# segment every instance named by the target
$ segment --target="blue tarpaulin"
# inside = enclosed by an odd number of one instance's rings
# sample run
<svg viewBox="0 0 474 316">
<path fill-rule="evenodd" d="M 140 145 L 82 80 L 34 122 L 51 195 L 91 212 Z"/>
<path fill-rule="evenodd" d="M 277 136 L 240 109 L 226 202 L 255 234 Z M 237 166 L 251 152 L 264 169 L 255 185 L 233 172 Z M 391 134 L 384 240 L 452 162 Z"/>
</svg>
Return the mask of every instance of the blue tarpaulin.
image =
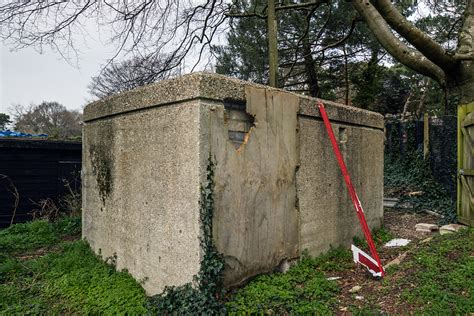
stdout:
<svg viewBox="0 0 474 316">
<path fill-rule="evenodd" d="M 7 130 L 3 130 L 5 131 L 0 131 L 0 137 L 11 137 L 30 138 L 45 138 L 49 136 L 46 134 L 33 134 L 18 132 Z"/>
</svg>

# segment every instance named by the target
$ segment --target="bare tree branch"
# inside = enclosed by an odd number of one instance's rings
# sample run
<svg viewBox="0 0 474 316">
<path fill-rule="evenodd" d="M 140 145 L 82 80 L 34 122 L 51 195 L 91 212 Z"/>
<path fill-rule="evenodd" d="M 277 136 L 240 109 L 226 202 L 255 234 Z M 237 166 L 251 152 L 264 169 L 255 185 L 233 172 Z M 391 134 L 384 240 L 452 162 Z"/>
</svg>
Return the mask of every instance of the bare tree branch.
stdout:
<svg viewBox="0 0 474 316">
<path fill-rule="evenodd" d="M 470 60 L 474 60 L 474 53 L 460 54 L 459 55 L 458 53 L 453 55 L 453 59 L 458 60 L 456 61 Z"/>
<path fill-rule="evenodd" d="M 391 27 L 411 44 L 421 53 L 427 58 L 435 64 L 446 71 L 451 71 L 456 65 L 456 60 L 451 57 L 441 45 L 429 37 L 426 33 L 422 31 L 405 18 L 393 5 L 390 0 L 374 0 L 373 3 L 374 7 L 378 10 L 385 20 Z"/>
<path fill-rule="evenodd" d="M 329 3 L 329 0 L 315 0 L 317 1 L 308 2 L 297 4 L 292 4 L 276 6 L 274 11 L 279 11 L 295 9 L 305 9 L 312 10 L 318 7 L 324 3 Z M 254 11 L 250 12 L 232 12 L 226 13 L 226 16 L 234 18 L 257 17 L 262 19 L 266 19 L 268 15 L 264 14 L 267 7 L 265 6 L 261 12 L 257 12 L 254 7 Z"/>
<path fill-rule="evenodd" d="M 315 0 L 317 1 L 308 2 L 297 4 L 291 4 L 279 6 L 276 6 L 275 10 L 278 11 L 292 9 L 297 9 L 308 8 L 317 7 L 324 3 L 329 3 L 329 0 Z"/>
<path fill-rule="evenodd" d="M 16 212 L 18 208 L 20 197 L 18 190 L 9 176 L 2 174 L 0 174 L 0 180 L 4 180 L 7 182 L 6 187 L 7 190 L 13 195 L 14 199 L 14 201 L 12 215 L 10 222 L 10 226 L 13 225 L 16 214 Z"/>
<path fill-rule="evenodd" d="M 230 8 L 224 0 L 207 0 L 198 5 L 191 0 L 178 0 L 156 1 L 149 0 L 137 2 L 131 1 L 100 1 L 96 0 L 76 1 L 61 1 L 28 1 L 0 2 L 0 39 L 18 49 L 31 46 L 41 51 L 48 46 L 59 52 L 67 60 L 70 53 L 77 53 L 73 40 L 73 35 L 87 33 L 85 26 L 87 21 L 95 20 L 98 26 L 111 34 L 109 43 L 115 46 L 114 53 L 105 68 L 119 56 L 132 55 L 145 55 L 168 56 L 165 62 L 164 72 L 180 66 L 189 52 L 199 51 L 201 55 L 210 45 L 224 25 L 227 18 L 225 14 Z"/>
<path fill-rule="evenodd" d="M 337 41 L 333 43 L 327 45 L 322 48 L 321 48 L 319 52 L 332 48 L 339 46 L 349 39 L 353 32 L 355 28 L 357 21 L 357 20 L 358 19 L 354 18 L 351 23 L 351 26 L 348 32 L 344 37 Z M 343 55 L 346 56 L 346 54 Z"/>
<path fill-rule="evenodd" d="M 179 72 L 173 69 L 165 71 L 162 69 L 167 67 L 167 57 L 160 58 L 155 55 L 137 56 L 118 63 L 111 63 L 97 76 L 92 78 L 92 81 L 88 88 L 90 94 L 98 98 L 102 98 L 129 90 L 177 75 Z"/>
<path fill-rule="evenodd" d="M 380 14 L 370 2 L 369 0 L 352 0 L 353 5 L 359 13 L 365 20 L 367 24 L 383 47 L 396 59 L 403 64 L 412 69 L 437 81 L 440 85 L 445 86 L 446 82 L 445 74 L 442 69 L 432 62 L 419 52 L 410 48 L 396 37 L 392 32 L 382 16 Z"/>
<path fill-rule="evenodd" d="M 226 16 L 232 18 L 242 18 L 253 17 L 257 17 L 263 19 L 267 19 L 267 15 L 260 14 L 255 12 L 251 13 L 226 13 Z"/>
</svg>

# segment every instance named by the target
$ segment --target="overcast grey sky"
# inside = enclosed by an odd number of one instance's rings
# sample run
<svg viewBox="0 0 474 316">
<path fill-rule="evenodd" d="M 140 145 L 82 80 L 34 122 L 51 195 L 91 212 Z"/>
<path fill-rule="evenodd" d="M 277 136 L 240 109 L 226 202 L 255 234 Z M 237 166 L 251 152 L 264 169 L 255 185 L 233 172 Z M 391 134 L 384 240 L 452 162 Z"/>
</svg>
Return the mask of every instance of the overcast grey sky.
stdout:
<svg viewBox="0 0 474 316">
<path fill-rule="evenodd" d="M 79 58 L 79 68 L 68 63 L 59 54 L 47 49 L 42 55 L 32 48 L 27 48 L 12 52 L 9 47 L 1 42 L 0 61 L 0 112 L 7 113 L 9 107 L 15 104 L 27 105 L 32 103 L 38 104 L 44 101 L 56 101 L 71 109 L 81 109 L 91 98 L 86 89 L 92 76 L 98 75 L 101 64 L 105 63 L 107 59 L 111 57 L 110 48 L 106 48 L 102 43 L 94 42 L 87 47 L 83 46 Z"/>
<path fill-rule="evenodd" d="M 47 49 L 41 54 L 32 48 L 26 48 L 14 51 L 0 41 L 0 113 L 10 113 L 10 108 L 16 104 L 27 105 L 32 104 L 38 104 L 44 101 L 56 101 L 71 109 L 80 110 L 91 101 L 92 97 L 88 92 L 87 87 L 91 81 L 91 77 L 99 74 L 102 65 L 106 64 L 108 59 L 114 56 L 114 47 L 105 45 L 99 41 L 90 40 L 86 45 L 78 40 L 79 55 L 78 66 L 75 60 L 67 61 L 56 52 Z M 187 60 L 191 60 L 188 66 L 182 69 L 183 73 L 190 72 L 197 55 L 192 52 Z M 201 65 L 196 70 L 210 69 L 205 57 Z M 117 58 L 115 62 L 121 60 Z"/>
<path fill-rule="evenodd" d="M 85 20 L 81 23 L 81 33 L 74 33 L 72 40 L 77 51 L 79 59 L 76 66 L 76 59 L 71 60 L 72 65 L 62 58 L 59 53 L 55 52 L 45 46 L 42 55 L 33 48 L 26 48 L 12 52 L 10 43 L 0 42 L 0 112 L 9 113 L 9 108 L 16 104 L 27 105 L 32 104 L 38 104 L 44 101 L 56 101 L 71 109 L 80 109 L 92 99 L 87 90 L 91 77 L 99 74 L 101 67 L 106 64 L 108 60 L 114 56 L 117 49 L 116 43 L 107 44 L 116 32 L 112 26 L 105 24 L 98 24 L 95 19 Z M 199 47 L 197 46 L 189 52 L 181 69 L 183 73 L 190 72 L 197 59 Z M 208 64 L 210 58 L 203 58 L 195 70 L 211 69 L 212 65 Z M 223 38 L 223 34 L 217 34 L 216 43 L 220 43 Z M 131 57 L 121 55 L 113 60 L 117 62 L 124 58 Z"/>
</svg>

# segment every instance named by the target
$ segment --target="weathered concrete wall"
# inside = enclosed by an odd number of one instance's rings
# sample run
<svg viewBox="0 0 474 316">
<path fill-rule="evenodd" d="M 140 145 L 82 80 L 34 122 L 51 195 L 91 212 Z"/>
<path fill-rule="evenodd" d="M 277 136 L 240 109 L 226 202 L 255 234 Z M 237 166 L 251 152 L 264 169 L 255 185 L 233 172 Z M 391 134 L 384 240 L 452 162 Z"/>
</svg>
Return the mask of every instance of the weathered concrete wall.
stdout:
<svg viewBox="0 0 474 316">
<path fill-rule="evenodd" d="M 141 112 L 135 112 L 85 123 L 83 145 L 83 235 L 94 250 L 105 258 L 116 254 L 118 269 L 126 268 L 138 280 L 146 280 L 143 284 L 148 293 L 153 294 L 162 290 L 165 285 L 179 285 L 192 281 L 192 277 L 198 272 L 201 252 L 198 237 L 200 233 L 199 216 L 200 179 L 199 136 L 199 107 L 196 102 L 185 102 L 177 106 L 168 106 L 156 108 Z"/>
<path fill-rule="evenodd" d="M 307 249 L 311 255 L 317 255 L 325 251 L 329 250 L 330 246 L 349 245 L 354 235 L 363 236 L 359 223 L 334 154 L 323 122 L 313 118 L 299 117 L 300 131 L 300 158 L 301 164 L 297 174 L 297 181 L 300 216 L 300 241 L 302 249 Z M 344 124 L 338 124 L 332 123 L 333 130 L 338 140 L 340 149 L 365 212 L 369 227 L 374 228 L 380 226 L 383 215 L 383 153 L 383 131 L 375 129 Z"/>
<path fill-rule="evenodd" d="M 246 112 L 254 118 L 254 125 L 241 145 L 237 149 L 229 138 L 228 129 L 230 124 L 223 104 L 214 107 L 210 114 L 208 123 L 211 130 L 211 152 L 216 164 L 215 183 L 215 201 L 214 234 L 217 250 L 223 253 L 228 268 L 224 274 L 224 281 L 228 286 L 238 284 L 250 276 L 263 272 L 271 271 L 284 260 L 298 257 L 298 214 L 296 204 L 297 131 L 298 98 L 296 95 L 275 91 L 270 93 L 262 88 L 247 87 Z"/>
<path fill-rule="evenodd" d="M 206 169 L 210 153 L 215 163 L 215 207 L 213 229 L 216 246 L 226 259 L 225 286 L 235 285 L 258 273 L 272 271 L 284 260 L 298 257 L 305 248 L 314 256 L 332 246 L 349 243 L 352 237 L 361 233 L 359 226 L 314 99 L 217 75 L 197 73 L 135 90 L 91 104 L 85 109 L 84 148 L 84 227 L 83 234 L 90 242 L 94 250 L 108 257 L 116 252 L 118 268 L 126 268 L 138 279 L 149 279 L 143 284 L 149 294 L 159 293 L 166 285 L 179 285 L 192 280 L 192 276 L 198 272 L 201 253 L 200 247 L 199 188 L 206 178 Z M 383 167 L 383 116 L 367 111 L 324 102 L 371 227 L 379 226 L 382 217 Z"/>
</svg>

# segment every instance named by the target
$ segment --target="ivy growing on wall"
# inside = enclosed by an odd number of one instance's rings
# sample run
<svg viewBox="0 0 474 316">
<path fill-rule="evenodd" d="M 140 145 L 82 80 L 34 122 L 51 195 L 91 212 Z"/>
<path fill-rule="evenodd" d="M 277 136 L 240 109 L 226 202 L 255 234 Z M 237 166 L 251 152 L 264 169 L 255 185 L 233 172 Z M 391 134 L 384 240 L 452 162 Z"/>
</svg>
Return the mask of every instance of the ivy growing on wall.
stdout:
<svg viewBox="0 0 474 316">
<path fill-rule="evenodd" d="M 201 234 L 200 241 L 200 245 L 202 253 L 202 258 L 200 264 L 200 270 L 194 278 L 193 282 L 177 287 L 174 286 L 166 287 L 163 293 L 155 296 L 150 299 L 150 309 L 159 314 L 173 314 L 184 315 L 189 314 L 212 315 L 225 313 L 225 308 L 219 299 L 222 294 L 221 287 L 221 279 L 224 266 L 224 261 L 222 255 L 218 253 L 213 241 L 212 230 L 214 207 L 214 164 L 210 156 L 208 161 L 206 183 L 201 187 L 200 210 Z"/>
</svg>

